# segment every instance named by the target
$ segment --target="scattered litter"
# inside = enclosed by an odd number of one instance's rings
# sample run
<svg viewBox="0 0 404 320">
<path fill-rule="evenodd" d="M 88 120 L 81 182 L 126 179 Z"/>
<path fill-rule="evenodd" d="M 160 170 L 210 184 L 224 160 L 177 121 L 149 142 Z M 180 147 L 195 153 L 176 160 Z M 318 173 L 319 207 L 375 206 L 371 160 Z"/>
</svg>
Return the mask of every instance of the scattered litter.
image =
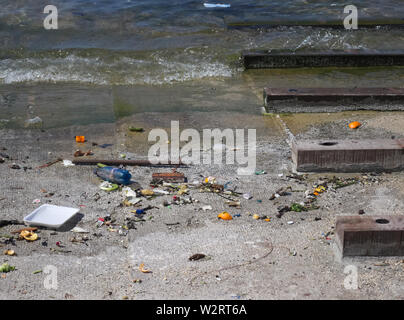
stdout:
<svg viewBox="0 0 404 320">
<path fill-rule="evenodd" d="M 357 121 L 353 121 L 355 122 L 351 122 L 349 125 L 349 128 L 354 129 L 356 129 L 361 126 L 361 123 Z"/>
<path fill-rule="evenodd" d="M 71 231 L 77 233 L 88 233 L 90 232 L 82 228 L 78 227 L 74 227 Z"/>
<path fill-rule="evenodd" d="M 239 208 L 241 207 L 240 202 L 241 201 L 226 201 L 226 202 L 230 207 L 234 207 Z"/>
<path fill-rule="evenodd" d="M 204 179 L 204 183 L 215 184 L 216 182 L 216 178 L 211 176 L 208 177 Z"/>
<path fill-rule="evenodd" d="M 365 211 L 362 209 L 361 208 L 358 212 L 359 215 L 361 215 L 365 214 Z"/>
<path fill-rule="evenodd" d="M 29 119 L 25 121 L 25 127 L 35 127 L 40 128 L 42 126 L 43 122 L 43 121 L 40 117 L 36 116 L 35 118 Z"/>
<path fill-rule="evenodd" d="M 206 205 L 202 207 L 202 209 L 203 211 L 212 210 L 212 206 L 210 205 Z"/>
<path fill-rule="evenodd" d="M 260 219 L 260 216 L 258 214 L 254 214 L 253 217 L 253 219 L 258 220 Z"/>
<path fill-rule="evenodd" d="M 152 273 L 152 271 L 147 269 L 144 267 L 144 263 L 142 263 L 141 265 L 140 263 L 139 270 L 143 273 Z"/>
<path fill-rule="evenodd" d="M 290 211 L 298 212 L 307 211 L 309 210 L 304 206 L 300 204 L 296 203 L 293 203 L 290 207 Z"/>
<path fill-rule="evenodd" d="M 85 141 L 85 136 L 75 136 L 75 138 L 76 142 L 80 143 L 84 143 L 86 140 Z"/>
<path fill-rule="evenodd" d="M 223 212 L 219 214 L 218 217 L 219 219 L 226 220 L 232 220 L 232 216 L 227 212 Z"/>
<path fill-rule="evenodd" d="M 38 204 L 42 201 L 39 199 L 34 199 L 32 203 L 34 204 Z"/>
<path fill-rule="evenodd" d="M 59 158 L 55 160 L 47 163 L 38 167 L 38 169 L 42 169 L 43 168 L 52 166 L 52 165 L 57 163 L 63 160 L 61 159 L 63 158 Z"/>
<path fill-rule="evenodd" d="M 19 236 L 20 239 L 24 239 L 28 241 L 34 241 L 38 239 L 38 235 L 32 231 L 24 230 L 23 232 L 22 230 Z"/>
<path fill-rule="evenodd" d="M 0 272 L 3 273 L 7 273 L 11 271 L 14 271 L 15 270 L 15 266 L 11 266 L 6 262 L 4 263 L 0 266 Z"/>
<path fill-rule="evenodd" d="M 202 259 L 206 257 L 206 255 L 197 253 L 198 254 L 195 254 L 190 257 L 189 258 L 190 261 L 196 261 Z"/>
<path fill-rule="evenodd" d="M 118 168 L 106 166 L 107 167 L 97 168 L 93 171 L 97 176 L 106 181 L 117 184 L 121 184 L 125 185 L 130 184 L 131 178 L 131 174 L 126 170 Z"/>
<path fill-rule="evenodd" d="M 80 150 L 76 150 L 75 154 L 74 152 L 74 157 L 90 156 L 94 154 L 91 150 L 89 150 L 86 152 L 84 152 Z"/>
<path fill-rule="evenodd" d="M 290 224 L 294 224 L 294 221 L 288 221 L 287 224 L 292 225 Z"/>
<path fill-rule="evenodd" d="M 75 208 L 64 207 L 53 205 L 48 204 L 44 204 L 35 210 L 24 218 L 24 222 L 29 225 L 33 225 L 42 226 L 53 228 L 58 228 L 75 215 L 79 212 L 79 209 Z"/>
<path fill-rule="evenodd" d="M 75 164 L 73 164 L 71 160 L 63 160 L 63 164 L 66 168 L 67 167 L 75 166 Z"/>
<path fill-rule="evenodd" d="M 243 193 L 243 198 L 247 200 L 251 199 L 252 197 L 250 193 L 245 193 L 244 195 Z"/>
<path fill-rule="evenodd" d="M 10 249 L 4 251 L 4 255 L 13 256 L 15 255 L 15 251 Z"/>
<path fill-rule="evenodd" d="M 42 273 L 42 270 L 37 270 L 33 272 L 33 274 L 37 274 Z"/>
<path fill-rule="evenodd" d="M 114 184 L 107 181 L 103 181 L 105 182 L 102 182 L 99 186 L 100 189 L 108 192 L 118 189 L 118 184 Z"/>
<path fill-rule="evenodd" d="M 141 195 L 146 196 L 152 196 L 154 195 L 154 191 L 153 190 L 143 189 L 140 191 Z"/>
<path fill-rule="evenodd" d="M 159 194 L 168 195 L 169 193 L 168 191 L 156 188 L 154 188 L 153 191 L 155 194 Z"/>
<path fill-rule="evenodd" d="M 144 129 L 140 127 L 129 127 L 129 131 L 134 132 L 144 132 Z"/>
<path fill-rule="evenodd" d="M 261 175 L 266 174 L 266 171 L 262 170 L 256 170 L 255 173 L 255 175 Z"/>
</svg>

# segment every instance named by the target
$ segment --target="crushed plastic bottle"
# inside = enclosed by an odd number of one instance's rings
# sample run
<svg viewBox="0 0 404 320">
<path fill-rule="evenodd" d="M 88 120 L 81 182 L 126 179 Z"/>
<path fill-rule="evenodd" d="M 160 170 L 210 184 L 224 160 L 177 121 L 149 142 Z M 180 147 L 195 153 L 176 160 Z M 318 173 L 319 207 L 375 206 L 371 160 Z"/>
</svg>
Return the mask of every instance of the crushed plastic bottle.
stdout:
<svg viewBox="0 0 404 320">
<path fill-rule="evenodd" d="M 131 180 L 131 174 L 126 170 L 118 168 L 106 166 L 107 167 L 98 168 L 94 170 L 94 173 L 103 180 L 118 184 L 126 185 L 130 184 Z"/>
</svg>

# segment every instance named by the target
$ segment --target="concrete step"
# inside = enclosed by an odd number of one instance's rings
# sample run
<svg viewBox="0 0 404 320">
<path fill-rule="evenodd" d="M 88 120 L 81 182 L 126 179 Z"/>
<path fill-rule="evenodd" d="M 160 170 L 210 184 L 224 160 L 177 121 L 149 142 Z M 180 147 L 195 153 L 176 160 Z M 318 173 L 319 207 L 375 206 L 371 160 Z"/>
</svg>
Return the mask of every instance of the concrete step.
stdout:
<svg viewBox="0 0 404 320">
<path fill-rule="evenodd" d="M 264 88 L 264 103 L 267 112 L 326 112 L 350 110 L 404 110 L 404 88 Z"/>
<path fill-rule="evenodd" d="M 337 216 L 336 225 L 336 244 L 343 256 L 404 256 L 404 216 L 392 216 L 384 215 L 382 216 Z"/>
<path fill-rule="evenodd" d="M 372 140 L 305 140 L 292 142 L 292 158 L 294 165 L 294 170 L 302 172 L 368 172 L 399 171 L 404 170 L 404 139 L 374 139 Z"/>
<path fill-rule="evenodd" d="M 392 51 L 356 50 L 343 50 L 321 51 L 273 51 L 263 50 L 261 51 L 246 51 L 242 53 L 242 60 L 243 64 L 246 69 L 277 68 L 292 68 L 315 67 L 371 67 L 378 66 L 404 66 L 404 51 Z"/>
<path fill-rule="evenodd" d="M 270 29 L 290 27 L 294 27 L 303 28 L 303 27 L 331 29 L 345 29 L 343 19 L 328 20 L 288 20 L 282 19 L 267 21 L 263 20 L 257 21 L 240 21 L 229 18 L 225 18 L 226 28 L 239 30 L 246 29 Z M 400 29 L 404 27 L 404 19 L 400 18 L 392 19 L 370 19 L 362 18 L 358 20 L 358 29 L 378 29 L 376 30 L 384 29 L 388 30 L 395 29 Z"/>
</svg>

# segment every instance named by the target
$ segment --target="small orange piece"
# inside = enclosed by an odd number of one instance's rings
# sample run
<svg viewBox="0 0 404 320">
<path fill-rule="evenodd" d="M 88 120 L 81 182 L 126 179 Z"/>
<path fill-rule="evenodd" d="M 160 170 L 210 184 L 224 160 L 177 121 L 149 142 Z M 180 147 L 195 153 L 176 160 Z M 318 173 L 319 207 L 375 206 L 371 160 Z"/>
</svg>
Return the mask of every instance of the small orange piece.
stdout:
<svg viewBox="0 0 404 320">
<path fill-rule="evenodd" d="M 143 273 L 152 273 L 152 271 L 147 269 L 144 267 L 144 263 L 142 263 L 141 265 L 140 263 L 139 270 Z"/>
<path fill-rule="evenodd" d="M 353 121 L 355 122 L 351 122 L 349 125 L 349 128 L 354 129 L 356 129 L 361 126 L 361 123 L 357 121 Z"/>
<path fill-rule="evenodd" d="M 85 136 L 75 136 L 76 142 L 80 143 L 84 143 L 85 141 Z"/>
<path fill-rule="evenodd" d="M 232 216 L 227 212 L 223 212 L 219 214 L 218 217 L 219 218 L 225 220 L 232 220 Z"/>
</svg>

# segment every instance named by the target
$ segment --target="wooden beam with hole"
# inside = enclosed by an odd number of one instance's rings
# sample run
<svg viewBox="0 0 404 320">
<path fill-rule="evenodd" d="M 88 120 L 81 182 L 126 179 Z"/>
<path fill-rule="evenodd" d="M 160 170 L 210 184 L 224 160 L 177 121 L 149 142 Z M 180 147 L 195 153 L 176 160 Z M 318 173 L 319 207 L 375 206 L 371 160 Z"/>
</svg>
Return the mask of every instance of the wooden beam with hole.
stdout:
<svg viewBox="0 0 404 320">
<path fill-rule="evenodd" d="M 380 172 L 387 171 L 387 172 L 404 170 L 404 139 L 374 139 L 370 140 L 304 140 L 292 142 L 292 158 L 294 165 L 294 170 L 302 172 Z"/>
<path fill-rule="evenodd" d="M 337 216 L 336 225 L 336 244 L 343 257 L 346 256 L 404 256 L 404 216 L 393 216 Z"/>
<path fill-rule="evenodd" d="M 243 64 L 246 69 L 285 68 L 320 67 L 364 67 L 387 66 L 404 66 L 404 51 L 392 51 L 386 52 L 370 50 L 345 50 L 323 51 L 274 51 L 262 50 L 260 51 L 244 51 L 242 54 L 242 60 Z"/>
<path fill-rule="evenodd" d="M 267 112 L 320 112 L 326 110 L 330 112 L 333 107 L 335 111 L 350 110 L 361 110 L 365 109 L 370 110 L 404 110 L 404 88 L 264 88 L 264 102 Z"/>
</svg>

